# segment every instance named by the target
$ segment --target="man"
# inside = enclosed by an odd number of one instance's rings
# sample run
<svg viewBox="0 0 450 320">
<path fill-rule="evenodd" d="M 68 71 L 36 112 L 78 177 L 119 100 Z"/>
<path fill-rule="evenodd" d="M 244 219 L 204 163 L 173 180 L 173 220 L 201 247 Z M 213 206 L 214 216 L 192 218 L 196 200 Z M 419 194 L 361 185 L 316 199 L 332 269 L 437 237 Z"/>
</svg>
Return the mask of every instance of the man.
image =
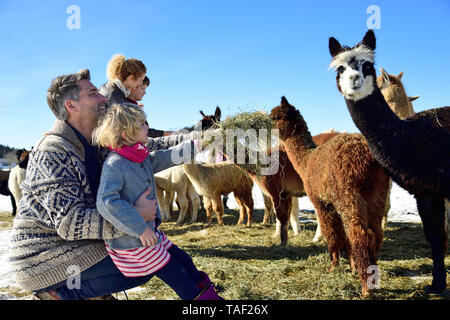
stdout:
<svg viewBox="0 0 450 320">
<path fill-rule="evenodd" d="M 47 94 L 47 102 L 57 119 L 52 129 L 36 144 L 30 156 L 27 172 L 27 177 L 23 184 L 23 195 L 14 224 L 10 255 L 10 261 L 13 274 L 18 284 L 23 288 L 34 292 L 36 298 L 48 300 L 63 299 L 88 299 L 98 297 L 105 300 L 113 297 L 109 294 L 138 286 L 148 281 L 149 277 L 125 278 L 114 265 L 107 253 L 103 239 L 117 238 L 124 234 L 102 218 L 96 209 L 96 195 L 101 173 L 101 162 L 105 152 L 90 144 L 92 132 L 104 108 L 105 99 L 90 81 L 89 70 L 84 69 L 77 73 L 58 77 L 53 80 Z M 156 213 L 151 211 L 151 200 L 147 199 L 150 190 L 146 190 L 135 203 L 136 210 L 143 216 L 145 221 L 150 221 Z"/>
</svg>

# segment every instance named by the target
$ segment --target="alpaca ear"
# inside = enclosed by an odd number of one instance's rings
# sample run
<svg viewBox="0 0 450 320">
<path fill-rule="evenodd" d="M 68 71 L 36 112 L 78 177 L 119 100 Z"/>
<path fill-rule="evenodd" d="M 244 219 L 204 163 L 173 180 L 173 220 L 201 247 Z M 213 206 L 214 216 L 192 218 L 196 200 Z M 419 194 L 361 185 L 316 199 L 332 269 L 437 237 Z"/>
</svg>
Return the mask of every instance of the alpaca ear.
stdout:
<svg viewBox="0 0 450 320">
<path fill-rule="evenodd" d="M 220 106 L 217 106 L 215 111 L 214 118 L 216 122 L 219 122 L 221 117 L 221 111 L 219 107 Z"/>
<path fill-rule="evenodd" d="M 376 40 L 374 32 L 372 29 L 369 29 L 365 35 L 361 43 L 362 44 L 368 47 L 369 49 L 374 50 L 375 50 L 376 46 Z"/>
<path fill-rule="evenodd" d="M 389 85 L 390 84 L 389 75 L 385 69 L 381 68 L 380 67 L 380 71 L 382 75 L 382 77 L 384 82 Z"/>
<path fill-rule="evenodd" d="M 330 37 L 329 40 L 329 50 L 332 57 L 335 57 L 338 53 L 342 51 L 342 47 L 340 43 L 333 37 Z"/>
<path fill-rule="evenodd" d="M 397 74 L 397 79 L 400 80 L 401 79 L 403 75 L 403 70 L 398 76 Z"/>
<path fill-rule="evenodd" d="M 199 111 L 201 115 L 205 118 L 207 116 L 202 112 L 204 111 L 199 110 L 201 111 Z"/>
<path fill-rule="evenodd" d="M 281 106 L 289 106 L 289 103 L 287 99 L 283 96 L 282 97 L 281 102 Z"/>
<path fill-rule="evenodd" d="M 411 102 L 416 100 L 421 96 L 412 96 L 408 97 L 408 100 Z"/>
</svg>

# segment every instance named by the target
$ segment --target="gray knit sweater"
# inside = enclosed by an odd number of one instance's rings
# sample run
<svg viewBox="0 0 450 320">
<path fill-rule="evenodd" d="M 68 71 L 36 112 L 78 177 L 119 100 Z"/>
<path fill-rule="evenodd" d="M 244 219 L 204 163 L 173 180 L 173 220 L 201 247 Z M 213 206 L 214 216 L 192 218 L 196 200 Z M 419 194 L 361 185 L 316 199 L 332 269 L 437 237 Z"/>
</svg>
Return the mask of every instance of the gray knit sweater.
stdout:
<svg viewBox="0 0 450 320">
<path fill-rule="evenodd" d="M 26 179 L 22 185 L 23 193 L 14 222 L 10 254 L 10 263 L 13 275 L 18 284 L 25 289 L 34 291 L 45 288 L 65 280 L 72 276 L 73 266 L 83 271 L 99 262 L 108 255 L 103 240 L 121 237 L 124 233 L 116 229 L 99 214 L 96 208 L 96 200 L 86 178 L 86 172 L 84 164 L 84 148 L 75 133 L 65 122 L 57 120 L 52 128 L 36 145 L 30 155 Z M 177 137 L 174 142 L 167 140 L 155 142 L 158 147 L 168 147 L 183 140 L 186 137 Z"/>
</svg>

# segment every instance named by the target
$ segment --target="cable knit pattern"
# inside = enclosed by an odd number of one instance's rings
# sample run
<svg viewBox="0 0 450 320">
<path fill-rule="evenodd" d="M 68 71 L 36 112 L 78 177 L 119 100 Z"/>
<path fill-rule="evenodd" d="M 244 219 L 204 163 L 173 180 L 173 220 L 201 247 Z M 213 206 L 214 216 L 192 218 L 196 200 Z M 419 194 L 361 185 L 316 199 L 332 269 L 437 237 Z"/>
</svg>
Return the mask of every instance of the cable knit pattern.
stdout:
<svg viewBox="0 0 450 320">
<path fill-rule="evenodd" d="M 107 255 L 103 240 L 119 237 L 125 235 L 101 217 L 95 207 L 95 201 L 86 178 L 83 146 L 74 132 L 65 122 L 57 120 L 53 128 L 37 144 L 30 155 L 27 176 L 23 184 L 23 197 L 20 202 L 17 215 L 14 221 L 13 233 L 11 241 L 10 262 L 15 279 L 20 286 L 31 291 L 45 288 L 67 279 L 73 275 L 67 270 L 72 265 L 83 271 L 104 259 Z"/>
</svg>

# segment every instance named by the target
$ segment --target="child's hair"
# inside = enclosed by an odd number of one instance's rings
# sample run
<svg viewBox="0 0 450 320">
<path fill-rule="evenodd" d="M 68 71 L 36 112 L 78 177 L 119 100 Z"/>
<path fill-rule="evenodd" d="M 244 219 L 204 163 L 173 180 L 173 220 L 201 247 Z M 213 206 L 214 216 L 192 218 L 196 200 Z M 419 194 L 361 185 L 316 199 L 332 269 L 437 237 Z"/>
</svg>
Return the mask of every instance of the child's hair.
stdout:
<svg viewBox="0 0 450 320">
<path fill-rule="evenodd" d="M 141 126 L 146 120 L 146 115 L 142 108 L 130 103 L 124 103 L 122 104 L 116 104 L 107 109 L 105 113 L 101 118 L 98 125 L 94 130 L 92 136 L 93 144 L 105 147 L 116 148 L 120 148 L 124 145 L 132 145 L 137 142 L 134 138 L 138 130 L 140 130 Z"/>
<path fill-rule="evenodd" d="M 133 58 L 127 59 L 123 55 L 119 54 L 115 54 L 110 60 L 107 65 L 107 77 L 110 81 L 114 79 L 118 79 L 123 82 L 126 80 L 129 75 L 133 75 L 136 79 L 146 73 L 146 68 L 143 62 L 139 60 Z"/>
<path fill-rule="evenodd" d="M 146 75 L 143 80 L 143 85 L 147 86 L 147 88 L 150 84 L 150 81 L 148 77 Z"/>
</svg>

